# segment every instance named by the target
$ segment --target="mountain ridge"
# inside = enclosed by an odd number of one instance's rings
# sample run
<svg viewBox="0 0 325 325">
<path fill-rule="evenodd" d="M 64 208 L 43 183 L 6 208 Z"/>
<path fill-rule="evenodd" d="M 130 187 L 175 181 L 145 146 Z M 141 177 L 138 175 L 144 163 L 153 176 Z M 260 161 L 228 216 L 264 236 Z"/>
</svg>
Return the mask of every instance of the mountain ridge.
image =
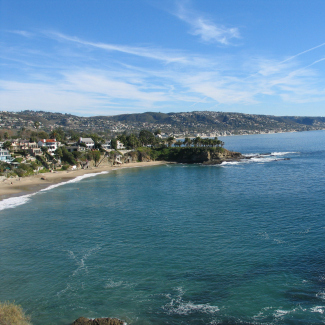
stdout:
<svg viewBox="0 0 325 325">
<path fill-rule="evenodd" d="M 81 132 L 98 132 L 110 134 L 129 133 L 134 133 L 143 129 L 147 129 L 153 131 L 160 129 L 162 133 L 171 134 L 181 134 L 186 135 L 209 134 L 221 135 L 236 134 L 272 133 L 281 132 L 316 130 L 325 129 L 325 117 L 317 116 L 313 117 L 307 116 L 279 116 L 255 114 L 236 113 L 208 111 L 200 111 L 173 113 L 148 112 L 129 114 L 123 114 L 111 116 L 100 116 L 82 117 L 71 114 L 28 110 L 30 111 L 12 112 L 8 112 L 4 111 L 0 112 L 0 129 L 38 128 L 47 131 L 57 128 L 69 129 Z"/>
</svg>

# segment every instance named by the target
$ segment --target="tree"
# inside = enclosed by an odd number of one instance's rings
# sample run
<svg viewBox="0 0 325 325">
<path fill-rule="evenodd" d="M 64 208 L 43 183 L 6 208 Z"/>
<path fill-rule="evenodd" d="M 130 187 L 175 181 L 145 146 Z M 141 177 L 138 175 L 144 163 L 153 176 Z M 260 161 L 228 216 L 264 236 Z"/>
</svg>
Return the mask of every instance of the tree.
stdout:
<svg viewBox="0 0 325 325">
<path fill-rule="evenodd" d="M 34 124 L 35 128 L 38 129 L 39 129 L 40 123 L 39 121 L 35 121 Z"/>
<path fill-rule="evenodd" d="M 192 141 L 191 140 L 189 137 L 186 137 L 184 140 L 184 145 L 187 147 L 191 146 Z"/>
<path fill-rule="evenodd" d="M 5 141 L 3 144 L 3 148 L 9 150 L 11 146 L 12 143 L 9 141 Z"/>
<path fill-rule="evenodd" d="M 9 134 L 10 133 L 6 132 L 4 134 L 4 139 L 9 139 Z"/>
<path fill-rule="evenodd" d="M 141 130 L 139 134 L 139 140 L 142 145 L 143 146 L 154 145 L 155 141 L 155 138 L 153 133 L 147 130 Z"/>
<path fill-rule="evenodd" d="M 126 137 L 126 142 L 125 144 L 127 148 L 135 149 L 136 148 L 140 146 L 139 140 L 138 139 L 136 135 L 132 134 L 131 134 Z"/>
<path fill-rule="evenodd" d="M 172 135 L 171 137 L 168 137 L 167 140 L 168 147 L 171 147 L 172 143 L 176 140 L 175 139 Z"/>
<path fill-rule="evenodd" d="M 66 149 L 66 147 L 62 146 L 64 147 L 60 147 L 60 148 L 62 151 L 62 156 L 61 160 L 71 165 L 75 165 L 76 163 L 76 161 L 74 155 Z"/>
<path fill-rule="evenodd" d="M 161 131 L 162 130 L 158 129 L 154 132 L 154 135 L 158 136 L 156 135 L 161 135 Z"/>
<path fill-rule="evenodd" d="M 56 140 L 61 142 L 65 140 L 66 138 L 66 137 L 65 133 L 63 129 L 59 127 L 59 128 L 53 130 L 50 134 L 50 138 L 52 139 L 56 139 Z"/>
<path fill-rule="evenodd" d="M 179 140 L 175 142 L 175 146 L 181 147 L 183 144 L 183 142 Z"/>
<path fill-rule="evenodd" d="M 202 142 L 202 139 L 200 137 L 196 137 L 193 141 L 195 147 L 200 146 Z"/>
<path fill-rule="evenodd" d="M 117 140 L 118 140 L 124 144 L 126 147 L 127 145 L 127 138 L 125 134 L 123 134 L 118 136 L 117 135 Z"/>
<path fill-rule="evenodd" d="M 63 157 L 63 153 L 61 147 L 60 147 L 56 149 L 55 152 L 54 151 L 56 157 L 58 158 L 62 158 Z"/>
<path fill-rule="evenodd" d="M 92 153 L 92 157 L 95 163 L 95 167 L 97 164 L 97 162 L 99 162 L 101 155 L 100 156 L 100 152 L 99 150 L 95 150 L 90 153 Z"/>
<path fill-rule="evenodd" d="M 117 139 L 111 139 L 111 148 L 117 150 Z"/>
<path fill-rule="evenodd" d="M 41 132 L 38 132 L 37 136 L 39 137 L 37 138 L 44 139 L 48 139 L 49 137 L 49 135 L 44 131 L 39 131 Z"/>
</svg>

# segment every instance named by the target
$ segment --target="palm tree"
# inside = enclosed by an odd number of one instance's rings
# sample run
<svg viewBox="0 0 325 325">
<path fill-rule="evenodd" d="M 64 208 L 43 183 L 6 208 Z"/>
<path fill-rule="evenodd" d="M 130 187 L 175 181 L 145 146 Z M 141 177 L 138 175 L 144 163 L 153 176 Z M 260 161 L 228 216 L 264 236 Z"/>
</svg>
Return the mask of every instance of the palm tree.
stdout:
<svg viewBox="0 0 325 325">
<path fill-rule="evenodd" d="M 171 136 L 167 138 L 168 147 L 171 147 L 172 144 L 175 140 L 176 139 L 172 136 Z"/>
<path fill-rule="evenodd" d="M 190 138 L 188 137 L 187 136 L 184 140 L 184 144 L 187 148 L 188 147 L 190 146 L 192 142 Z"/>
<path fill-rule="evenodd" d="M 175 146 L 181 147 L 183 144 L 183 142 L 179 140 L 175 142 Z"/>
<path fill-rule="evenodd" d="M 195 147 L 200 146 L 202 142 L 202 139 L 200 137 L 196 137 L 193 141 Z"/>
</svg>

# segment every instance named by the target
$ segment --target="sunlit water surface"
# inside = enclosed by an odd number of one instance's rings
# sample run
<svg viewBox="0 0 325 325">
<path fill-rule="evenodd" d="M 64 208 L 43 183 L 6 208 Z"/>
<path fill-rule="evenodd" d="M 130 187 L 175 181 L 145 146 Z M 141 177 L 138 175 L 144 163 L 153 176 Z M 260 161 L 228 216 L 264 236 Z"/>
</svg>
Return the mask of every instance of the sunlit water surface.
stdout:
<svg viewBox="0 0 325 325">
<path fill-rule="evenodd" d="M 325 324 L 325 131 L 310 132 L 228 137 L 222 139 L 228 149 L 248 154 L 265 154 L 250 160 L 214 166 L 190 165 L 166 165 L 153 167 L 122 169 L 99 175 L 93 175 L 28 196 L 0 201 L 0 301 L 10 300 L 22 305 L 31 316 L 34 325 L 69 324 L 78 317 L 118 317 L 131 324 Z"/>
</svg>

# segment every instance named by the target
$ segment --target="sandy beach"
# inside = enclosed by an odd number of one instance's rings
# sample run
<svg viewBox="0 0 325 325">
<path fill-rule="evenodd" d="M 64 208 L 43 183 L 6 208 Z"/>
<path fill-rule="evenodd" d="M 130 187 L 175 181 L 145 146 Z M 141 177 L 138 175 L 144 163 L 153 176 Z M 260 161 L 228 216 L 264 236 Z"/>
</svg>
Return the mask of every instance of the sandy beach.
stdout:
<svg viewBox="0 0 325 325">
<path fill-rule="evenodd" d="M 0 183 L 0 201 L 8 198 L 12 196 L 18 196 L 34 192 L 47 187 L 53 184 L 68 181 L 79 176 L 91 173 L 99 173 L 104 171 L 108 171 L 117 169 L 126 168 L 143 167 L 159 165 L 166 164 L 166 162 L 160 161 L 153 161 L 151 162 L 142 162 L 125 164 L 116 166 L 112 166 L 106 165 L 98 167 L 93 167 L 89 169 L 81 169 L 70 171 L 61 171 L 45 173 L 40 174 L 26 177 L 18 178 L 10 178 L 6 179 Z"/>
</svg>

